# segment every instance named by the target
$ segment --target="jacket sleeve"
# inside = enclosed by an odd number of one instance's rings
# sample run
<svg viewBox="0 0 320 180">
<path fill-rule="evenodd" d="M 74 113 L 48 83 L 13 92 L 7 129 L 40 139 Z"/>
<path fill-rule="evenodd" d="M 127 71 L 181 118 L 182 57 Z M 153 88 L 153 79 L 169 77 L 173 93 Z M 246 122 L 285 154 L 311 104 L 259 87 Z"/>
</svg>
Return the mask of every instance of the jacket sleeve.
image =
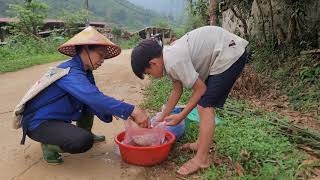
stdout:
<svg viewBox="0 0 320 180">
<path fill-rule="evenodd" d="M 96 115 L 102 120 L 106 122 L 110 122 L 110 115 L 114 115 L 123 119 L 127 119 L 131 114 L 134 108 L 134 106 L 130 104 L 123 102 L 111 97 L 104 95 L 95 85 L 91 84 L 87 77 L 85 73 L 81 71 L 73 69 L 70 73 L 56 82 L 58 86 L 89 107 L 89 110 Z"/>
</svg>

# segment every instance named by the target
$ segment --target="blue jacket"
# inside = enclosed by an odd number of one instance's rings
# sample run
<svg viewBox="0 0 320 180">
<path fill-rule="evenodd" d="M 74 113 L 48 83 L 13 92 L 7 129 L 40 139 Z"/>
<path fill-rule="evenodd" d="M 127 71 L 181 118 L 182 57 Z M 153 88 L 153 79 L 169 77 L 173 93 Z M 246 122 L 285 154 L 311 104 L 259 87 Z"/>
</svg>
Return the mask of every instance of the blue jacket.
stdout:
<svg viewBox="0 0 320 180">
<path fill-rule="evenodd" d="M 70 67 L 70 70 L 68 74 L 49 86 L 26 104 L 23 119 L 23 125 L 26 129 L 24 130 L 32 130 L 39 126 L 43 122 L 51 119 L 54 120 L 59 120 L 71 123 L 73 120 L 75 121 L 80 118 L 83 111 L 88 111 L 96 115 L 100 119 L 105 122 L 112 122 L 112 115 L 119 117 L 126 120 L 131 114 L 135 106 L 126 103 L 105 95 L 96 87 L 94 77 L 91 71 L 85 71 L 81 60 L 79 56 L 72 57 L 72 59 L 61 64 L 57 67 L 64 68 Z"/>
</svg>

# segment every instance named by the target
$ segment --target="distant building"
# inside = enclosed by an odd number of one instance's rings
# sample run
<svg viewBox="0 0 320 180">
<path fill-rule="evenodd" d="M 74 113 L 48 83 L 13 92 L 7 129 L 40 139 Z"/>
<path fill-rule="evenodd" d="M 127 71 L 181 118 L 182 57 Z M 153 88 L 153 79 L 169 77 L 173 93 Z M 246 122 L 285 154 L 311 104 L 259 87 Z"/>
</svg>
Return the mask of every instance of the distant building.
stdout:
<svg viewBox="0 0 320 180">
<path fill-rule="evenodd" d="M 5 37 L 9 32 L 9 30 L 7 26 L 11 24 L 10 23 L 16 22 L 15 21 L 15 19 L 11 18 L 0 18 L 0 45 L 4 44 L 4 41 Z"/>
<path fill-rule="evenodd" d="M 162 34 L 163 43 L 166 44 L 168 44 L 169 43 L 171 39 L 173 34 L 171 29 L 170 28 L 166 28 L 156 27 L 150 26 L 152 27 L 145 27 L 145 28 L 138 31 L 134 33 L 131 34 L 135 35 L 139 35 L 142 39 L 146 39 L 151 37 L 153 35 L 160 33 Z"/>
</svg>

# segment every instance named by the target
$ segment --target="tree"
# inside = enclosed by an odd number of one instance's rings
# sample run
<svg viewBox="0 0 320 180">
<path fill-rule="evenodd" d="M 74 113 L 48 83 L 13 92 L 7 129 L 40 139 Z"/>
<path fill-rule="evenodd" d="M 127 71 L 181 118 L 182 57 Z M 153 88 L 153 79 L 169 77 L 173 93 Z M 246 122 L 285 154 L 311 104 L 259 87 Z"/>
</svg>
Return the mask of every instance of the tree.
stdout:
<svg viewBox="0 0 320 180">
<path fill-rule="evenodd" d="M 260 14 L 259 18 L 261 18 L 262 31 L 262 35 L 265 42 L 267 41 L 266 31 L 265 26 L 265 21 L 264 14 L 262 9 L 260 0 L 256 0 L 257 6 L 259 10 Z"/>
<path fill-rule="evenodd" d="M 209 1 L 207 0 L 188 0 L 188 7 L 187 11 L 189 16 L 189 20 L 187 23 L 187 30 L 195 29 L 196 28 L 204 25 L 208 25 L 210 20 L 209 11 L 208 6 L 209 8 Z"/>
<path fill-rule="evenodd" d="M 71 36 L 73 35 L 79 26 L 80 24 L 85 25 L 87 21 L 88 18 L 92 16 L 92 12 L 91 12 L 86 9 L 79 9 L 81 10 L 71 12 L 66 10 L 63 11 L 61 18 L 64 21 L 66 30 L 67 31 L 69 32 L 68 35 Z"/>
<path fill-rule="evenodd" d="M 209 11 L 210 19 L 210 25 L 217 25 L 216 8 L 217 10 L 218 1 L 216 0 L 210 0 L 210 7 Z"/>
<path fill-rule="evenodd" d="M 188 0 L 189 4 L 189 6 L 188 11 L 191 15 L 200 17 L 203 20 L 207 22 L 209 22 L 210 17 L 209 14 L 209 8 L 208 10 L 209 5 L 209 1 L 207 0 Z"/>
<path fill-rule="evenodd" d="M 225 2 L 227 6 L 241 22 L 243 26 L 244 35 L 248 40 L 249 36 L 248 31 L 248 26 L 246 20 L 249 19 L 249 18 L 251 14 L 251 8 L 254 0 L 240 0 L 242 1 L 236 0 L 226 0 Z"/>
<path fill-rule="evenodd" d="M 305 18 L 306 14 L 305 3 L 309 3 L 302 0 L 285 0 L 285 7 L 289 10 L 287 10 L 289 13 L 289 21 L 288 26 L 286 43 L 288 44 L 292 44 L 294 42 L 299 39 L 301 40 L 303 36 L 307 34 L 307 29 L 306 31 L 307 23 Z"/>
<path fill-rule="evenodd" d="M 274 16 L 272 4 L 271 0 L 268 0 L 268 3 L 270 11 L 271 21 L 272 35 L 272 41 L 276 40 L 275 39 L 275 31 L 274 20 Z"/>
<path fill-rule="evenodd" d="M 35 1 L 27 0 L 22 4 L 11 4 L 9 5 L 10 11 L 16 15 L 17 22 L 13 24 L 15 28 L 16 31 L 21 32 L 25 34 L 32 35 L 36 37 L 38 34 L 39 28 L 44 24 L 44 20 L 47 16 L 47 5 L 44 3 L 39 2 Z"/>
</svg>

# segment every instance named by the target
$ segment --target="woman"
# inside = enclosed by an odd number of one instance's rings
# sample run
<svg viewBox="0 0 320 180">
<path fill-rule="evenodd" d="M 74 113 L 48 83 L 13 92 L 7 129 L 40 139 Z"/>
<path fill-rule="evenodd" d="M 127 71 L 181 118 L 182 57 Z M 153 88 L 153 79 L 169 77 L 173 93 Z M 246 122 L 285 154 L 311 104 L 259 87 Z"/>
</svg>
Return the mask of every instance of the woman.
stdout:
<svg viewBox="0 0 320 180">
<path fill-rule="evenodd" d="M 128 119 L 130 116 L 140 127 L 148 127 L 148 117 L 145 112 L 137 107 L 105 95 L 97 89 L 92 71 L 100 67 L 105 60 L 120 55 L 121 49 L 93 28 L 89 27 L 84 30 L 59 47 L 58 51 L 73 58 L 59 65 L 57 69 L 63 69 L 69 71 L 59 79 L 49 83 L 50 85 L 45 88 L 25 103 L 21 124 L 24 132 L 24 138 L 21 140 L 23 145 L 26 134 L 32 139 L 41 143 L 42 147 L 44 160 L 52 164 L 62 163 L 63 161 L 59 152 L 78 153 L 82 153 L 88 150 L 92 147 L 94 141 L 104 141 L 105 137 L 94 135 L 91 131 L 93 123 L 93 116 L 95 115 L 103 121 L 108 123 L 112 121 L 112 116 L 116 116 L 123 119 Z M 51 71 L 48 76 L 54 75 L 55 71 Z M 71 124 L 72 121 L 76 121 L 76 125 Z"/>
</svg>

